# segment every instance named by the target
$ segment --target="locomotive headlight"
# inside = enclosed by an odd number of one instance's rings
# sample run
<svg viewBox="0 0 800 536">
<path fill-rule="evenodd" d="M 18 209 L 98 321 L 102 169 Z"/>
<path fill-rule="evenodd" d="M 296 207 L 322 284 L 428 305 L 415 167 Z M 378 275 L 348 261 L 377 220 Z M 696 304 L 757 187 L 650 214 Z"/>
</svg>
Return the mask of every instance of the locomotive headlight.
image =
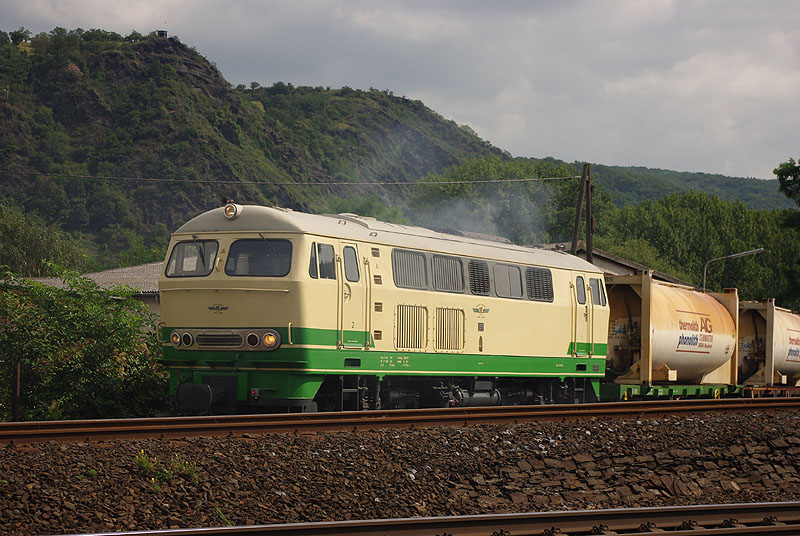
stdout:
<svg viewBox="0 0 800 536">
<path fill-rule="evenodd" d="M 179 333 L 177 332 L 172 332 L 170 339 L 173 346 L 177 347 L 180 346 L 181 342 L 181 337 Z"/>
<path fill-rule="evenodd" d="M 193 338 L 191 334 L 189 333 L 184 333 L 182 336 L 182 341 L 183 345 L 187 346 L 191 346 L 193 342 Z"/>
<path fill-rule="evenodd" d="M 262 337 L 262 341 L 266 347 L 267 350 L 273 350 L 279 347 L 281 340 L 280 335 L 276 331 L 272 330 L 268 330 Z"/>
<path fill-rule="evenodd" d="M 224 215 L 228 220 L 232 220 L 236 218 L 239 214 L 240 210 L 239 206 L 233 203 L 228 203 L 224 208 Z"/>
</svg>

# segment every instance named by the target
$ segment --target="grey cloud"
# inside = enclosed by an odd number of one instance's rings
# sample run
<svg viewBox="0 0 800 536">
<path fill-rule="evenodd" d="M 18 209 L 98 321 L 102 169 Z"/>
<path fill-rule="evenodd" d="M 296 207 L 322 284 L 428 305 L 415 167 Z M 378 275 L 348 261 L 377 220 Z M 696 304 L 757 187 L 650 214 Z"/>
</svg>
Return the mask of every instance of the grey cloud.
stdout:
<svg viewBox="0 0 800 536">
<path fill-rule="evenodd" d="M 796 95 L 800 94 L 799 3 L 792 1 L 701 0 L 525 1 L 486 2 L 477 0 L 379 2 L 360 0 L 343 3 L 328 1 L 142 1 L 134 4 L 96 0 L 74 0 L 66 11 L 56 0 L 7 0 L 0 5 L 0 17 L 7 31 L 23 25 L 36 32 L 61 27 L 99 27 L 124 33 L 134 29 L 144 32 L 164 26 L 216 64 L 233 84 L 254 81 L 267 85 L 279 80 L 299 85 L 390 89 L 396 94 L 420 99 L 446 117 L 469 124 L 490 141 L 516 155 L 583 159 L 610 164 L 638 165 L 769 178 L 777 162 L 800 155 L 794 134 L 800 115 Z"/>
</svg>

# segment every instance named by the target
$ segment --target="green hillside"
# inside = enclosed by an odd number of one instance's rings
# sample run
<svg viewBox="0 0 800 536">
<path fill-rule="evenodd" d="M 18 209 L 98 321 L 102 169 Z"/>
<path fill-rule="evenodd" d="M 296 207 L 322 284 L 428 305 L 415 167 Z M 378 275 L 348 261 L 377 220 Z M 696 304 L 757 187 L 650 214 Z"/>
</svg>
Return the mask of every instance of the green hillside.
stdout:
<svg viewBox="0 0 800 536">
<path fill-rule="evenodd" d="M 716 174 L 681 172 L 640 167 L 628 167 L 592 165 L 592 178 L 609 193 L 617 206 L 636 205 L 646 200 L 652 200 L 689 191 L 702 192 L 714 195 L 726 201 L 741 201 L 750 208 L 764 210 L 789 208 L 794 207 L 794 203 L 779 191 L 779 185 L 777 180 L 729 177 Z"/>
<path fill-rule="evenodd" d="M 26 40 L 0 32 L 0 86 L 8 89 L 0 105 L 0 177 L 0 202 L 18 207 L 85 239 L 98 257 L 111 258 L 137 237 L 144 237 L 145 246 L 161 243 L 167 229 L 172 230 L 188 218 L 219 204 L 220 197 L 235 198 L 238 202 L 276 204 L 309 211 L 325 210 L 331 204 L 339 206 L 338 198 L 363 198 L 366 193 L 387 201 L 396 197 L 403 186 L 369 186 L 375 183 L 413 183 L 429 173 L 455 164 L 465 158 L 502 153 L 467 130 L 443 118 L 419 102 L 394 96 L 388 91 L 295 87 L 280 82 L 268 88 L 232 88 L 211 62 L 175 39 L 134 34 L 124 37 L 99 30 L 56 30 Z M 349 186 L 308 184 L 329 183 L 367 183 Z"/>
</svg>

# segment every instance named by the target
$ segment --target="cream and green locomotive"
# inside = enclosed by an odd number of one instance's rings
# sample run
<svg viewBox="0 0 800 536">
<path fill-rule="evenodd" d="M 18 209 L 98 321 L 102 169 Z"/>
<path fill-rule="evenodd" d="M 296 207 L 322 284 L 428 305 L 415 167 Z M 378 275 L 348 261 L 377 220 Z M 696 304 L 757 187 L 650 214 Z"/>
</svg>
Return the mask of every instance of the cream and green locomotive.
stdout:
<svg viewBox="0 0 800 536">
<path fill-rule="evenodd" d="M 605 371 L 609 313 L 602 272 L 582 259 L 563 253 L 382 222 L 350 214 L 312 215 L 284 209 L 230 204 L 194 217 L 173 234 L 160 284 L 162 320 L 163 361 L 170 371 L 171 392 L 180 408 L 186 413 L 333 410 L 575 402 L 595 400 Z"/>
</svg>

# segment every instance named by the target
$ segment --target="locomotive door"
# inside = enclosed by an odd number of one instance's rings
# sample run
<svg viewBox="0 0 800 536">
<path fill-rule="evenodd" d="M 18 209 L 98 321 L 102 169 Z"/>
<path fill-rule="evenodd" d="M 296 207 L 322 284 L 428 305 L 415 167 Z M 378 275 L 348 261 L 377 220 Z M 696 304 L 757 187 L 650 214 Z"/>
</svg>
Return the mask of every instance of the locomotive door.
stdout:
<svg viewBox="0 0 800 536">
<path fill-rule="evenodd" d="M 593 306 L 592 308 L 591 298 L 587 289 L 586 278 L 584 274 L 574 274 L 571 282 L 572 338 L 570 352 L 573 356 L 578 355 L 589 355 L 591 352 L 592 340 Z"/>
<path fill-rule="evenodd" d="M 339 272 L 339 298 L 338 347 L 343 348 L 367 348 L 369 341 L 367 331 L 366 318 L 369 278 L 369 274 L 366 273 L 366 266 L 359 261 L 358 244 L 342 242 L 342 254 L 337 259 L 337 265 Z"/>
</svg>

